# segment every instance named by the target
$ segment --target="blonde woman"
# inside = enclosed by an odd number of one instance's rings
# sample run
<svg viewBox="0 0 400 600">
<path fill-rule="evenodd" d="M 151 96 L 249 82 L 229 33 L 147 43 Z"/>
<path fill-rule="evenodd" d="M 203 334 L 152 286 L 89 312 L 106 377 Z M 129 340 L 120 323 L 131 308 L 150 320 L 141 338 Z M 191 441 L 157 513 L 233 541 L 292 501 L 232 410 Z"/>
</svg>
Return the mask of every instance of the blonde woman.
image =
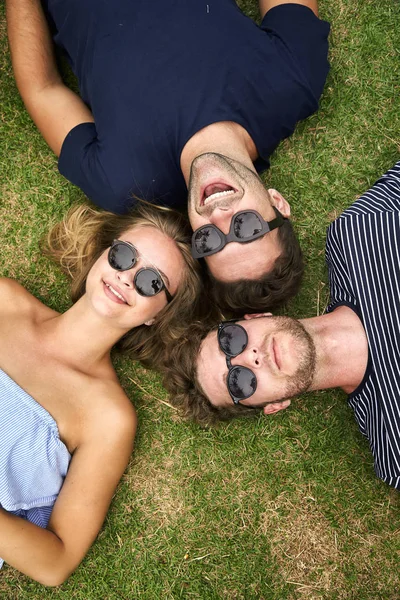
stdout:
<svg viewBox="0 0 400 600">
<path fill-rule="evenodd" d="M 14 280 L 0 279 L 0 424 L 2 433 L 0 444 L 0 555 L 7 563 L 45 585 L 59 585 L 79 565 L 98 533 L 119 480 L 129 460 L 136 428 L 135 410 L 120 385 L 110 359 L 110 350 L 117 343 L 135 358 L 155 364 L 165 344 L 176 336 L 195 307 L 201 282 L 187 244 L 186 233 L 179 215 L 152 207 L 142 207 L 132 215 L 123 217 L 97 212 L 85 206 L 72 211 L 63 223 L 55 227 L 49 237 L 48 250 L 73 277 L 72 291 L 75 302 L 67 312 L 60 314 L 44 305 Z"/>
</svg>

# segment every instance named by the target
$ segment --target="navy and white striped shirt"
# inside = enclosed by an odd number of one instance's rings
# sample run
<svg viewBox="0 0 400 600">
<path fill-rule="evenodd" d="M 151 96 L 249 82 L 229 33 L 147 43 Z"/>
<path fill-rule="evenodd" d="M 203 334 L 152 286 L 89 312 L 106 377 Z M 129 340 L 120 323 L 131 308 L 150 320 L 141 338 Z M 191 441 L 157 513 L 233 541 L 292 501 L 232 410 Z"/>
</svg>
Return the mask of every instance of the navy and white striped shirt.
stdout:
<svg viewBox="0 0 400 600">
<path fill-rule="evenodd" d="M 368 366 L 362 382 L 348 398 L 361 432 L 367 437 L 374 459 L 375 470 L 378 477 L 400 490 L 400 161 L 391 169 L 333 223 L 328 227 L 326 251 L 331 297 L 328 313 L 343 304 L 351 307 L 361 318 L 367 335 L 369 350 Z"/>
</svg>

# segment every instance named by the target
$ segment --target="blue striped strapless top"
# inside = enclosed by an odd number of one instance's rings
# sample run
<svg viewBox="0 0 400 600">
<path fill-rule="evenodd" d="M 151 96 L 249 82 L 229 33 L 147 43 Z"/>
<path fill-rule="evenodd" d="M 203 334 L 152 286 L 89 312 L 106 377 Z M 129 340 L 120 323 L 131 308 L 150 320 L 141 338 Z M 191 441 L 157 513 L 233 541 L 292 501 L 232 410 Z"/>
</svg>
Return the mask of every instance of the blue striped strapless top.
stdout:
<svg viewBox="0 0 400 600">
<path fill-rule="evenodd" d="M 47 526 L 53 506 L 61 488 L 69 466 L 71 456 L 64 444 L 60 439 L 57 425 L 52 416 L 13 380 L 0 369 L 0 505 L 3 509 L 26 519 L 43 528 Z M 4 564 L 0 558 L 0 567 Z"/>
</svg>

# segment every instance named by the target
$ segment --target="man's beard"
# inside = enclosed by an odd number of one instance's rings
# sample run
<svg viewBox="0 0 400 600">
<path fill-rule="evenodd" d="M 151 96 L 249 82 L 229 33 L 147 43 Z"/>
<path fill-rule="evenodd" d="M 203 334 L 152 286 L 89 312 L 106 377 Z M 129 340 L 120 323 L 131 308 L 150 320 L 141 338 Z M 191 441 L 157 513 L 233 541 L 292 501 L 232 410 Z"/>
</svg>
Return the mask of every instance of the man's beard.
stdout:
<svg viewBox="0 0 400 600">
<path fill-rule="evenodd" d="M 285 316 L 281 317 L 274 317 L 280 321 L 280 326 L 276 331 L 288 333 L 298 341 L 301 348 L 302 355 L 296 372 L 290 377 L 284 393 L 284 398 L 291 398 L 304 392 L 310 388 L 314 377 L 316 365 L 316 349 L 312 338 L 301 323 L 297 320 Z"/>
<path fill-rule="evenodd" d="M 235 160 L 217 153 L 208 152 L 196 157 L 193 162 L 188 187 L 188 198 L 189 206 L 194 207 L 195 203 L 193 196 L 194 190 L 197 191 L 199 184 L 195 169 L 193 167 L 198 159 L 200 159 L 207 155 L 211 161 L 212 164 L 221 170 L 221 179 L 226 178 L 237 189 L 243 193 L 247 190 L 258 187 L 266 195 L 266 191 L 258 175 L 246 166 Z M 206 204 L 196 208 L 197 214 L 208 218 L 216 208 L 228 208 L 231 204 L 231 199 L 228 197 L 213 202 L 209 205 Z"/>
</svg>

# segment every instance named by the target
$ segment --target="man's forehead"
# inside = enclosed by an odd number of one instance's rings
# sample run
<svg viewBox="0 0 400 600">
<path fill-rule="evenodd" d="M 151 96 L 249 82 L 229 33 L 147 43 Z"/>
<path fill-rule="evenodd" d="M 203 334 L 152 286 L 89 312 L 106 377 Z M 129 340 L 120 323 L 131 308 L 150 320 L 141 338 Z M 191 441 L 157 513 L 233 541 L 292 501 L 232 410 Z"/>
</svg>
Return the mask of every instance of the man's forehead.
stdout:
<svg viewBox="0 0 400 600">
<path fill-rule="evenodd" d="M 211 256 L 205 259 L 212 274 L 218 279 L 225 281 L 236 281 L 242 279 L 258 279 L 267 273 L 272 270 L 276 259 L 280 256 L 281 250 L 277 238 L 277 232 L 273 231 L 263 237 L 246 244 L 240 244 L 236 243 L 228 244 L 222 251 Z"/>
<path fill-rule="evenodd" d="M 218 349 L 217 330 L 210 331 L 201 343 L 199 352 L 198 357 L 198 370 L 200 365 L 204 365 L 207 361 L 208 356 Z"/>
</svg>

